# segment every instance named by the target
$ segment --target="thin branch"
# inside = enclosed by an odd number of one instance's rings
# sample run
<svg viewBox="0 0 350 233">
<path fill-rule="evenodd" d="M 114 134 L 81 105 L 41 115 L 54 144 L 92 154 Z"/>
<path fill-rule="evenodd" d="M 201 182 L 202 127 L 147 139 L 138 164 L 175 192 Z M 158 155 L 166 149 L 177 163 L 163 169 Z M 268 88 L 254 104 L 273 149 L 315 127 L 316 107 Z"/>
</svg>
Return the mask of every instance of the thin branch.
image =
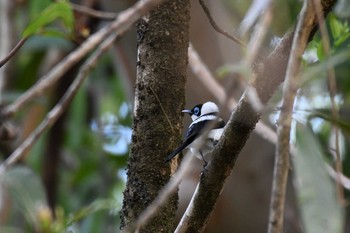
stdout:
<svg viewBox="0 0 350 233">
<path fill-rule="evenodd" d="M 65 72 L 78 62 L 98 45 L 107 37 L 112 33 L 123 34 L 128 29 L 142 16 L 155 7 L 160 4 L 164 0 L 145 0 L 137 2 L 134 6 L 122 12 L 118 16 L 115 20 L 97 32 L 92 35 L 83 43 L 58 64 L 52 68 L 50 72 L 43 76 L 36 84 L 23 94 L 13 103 L 5 107 L 1 113 L 1 117 L 9 117 L 15 113 L 27 103 L 34 98 L 42 94 L 59 80 Z"/>
<path fill-rule="evenodd" d="M 256 63 L 257 59 L 263 60 L 259 53 L 261 47 L 266 36 L 266 34 L 273 18 L 272 13 L 274 2 L 273 0 L 267 0 L 265 4 L 265 10 L 261 17 L 262 19 L 258 25 L 256 25 L 255 29 L 248 44 L 247 49 L 246 55 L 243 61 L 243 66 L 248 68 L 250 72 L 248 78 L 242 79 L 244 80 L 251 79 L 249 76 L 253 76 L 251 71 L 253 66 Z M 253 107 L 257 112 L 261 111 L 265 107 L 260 100 L 256 90 L 253 86 L 248 83 L 245 86 L 247 91 L 246 92 Z"/>
<path fill-rule="evenodd" d="M 269 0 L 266 6 L 266 10 L 263 15 L 260 24 L 256 28 L 251 39 L 248 44 L 247 49 L 246 56 L 242 62 L 242 66 L 246 67 L 250 70 L 257 57 L 261 60 L 263 59 L 259 54 L 260 48 L 264 39 L 266 35 L 267 29 L 270 25 L 272 18 L 273 0 Z M 260 100 L 255 89 L 246 82 L 243 84 L 248 91 L 246 92 L 248 97 L 256 111 L 262 111 L 263 105 Z M 219 97 L 222 106 L 226 102 L 231 110 L 232 106 L 232 99 L 227 101 L 226 94 L 223 88 L 219 91 L 213 91 L 213 94 Z M 199 0 L 210 21 L 214 28 L 216 27 L 220 30 L 218 32 L 222 31 L 216 24 L 212 18 L 208 9 L 205 4 L 203 0 Z M 212 78 L 206 78 L 206 82 L 202 82 L 208 87 L 209 91 L 214 89 L 218 90 L 217 86 L 220 84 L 214 83 L 216 81 Z M 212 75 L 207 75 L 209 72 L 209 70 L 202 69 L 204 77 L 209 77 Z M 192 52 L 193 61 L 198 60 L 195 53 Z M 230 90 L 232 87 L 228 87 L 225 89 Z M 241 76 L 241 73 L 236 75 Z M 246 80 L 246 79 L 242 78 L 241 80 Z M 202 77 L 200 74 L 198 77 Z M 267 128 L 263 127 L 261 128 Z M 249 76 L 253 75 L 248 75 Z"/>
<path fill-rule="evenodd" d="M 344 188 L 350 191 L 350 178 L 346 176 L 342 173 L 339 174 L 337 171 L 332 168 L 333 167 L 325 163 L 326 169 L 331 177 L 341 184 Z M 339 178 L 340 176 L 340 180 Z"/>
<path fill-rule="evenodd" d="M 261 23 L 254 28 L 256 28 L 253 33 L 247 47 L 247 51 L 245 59 L 245 62 L 250 66 L 254 63 L 259 53 L 262 44 L 266 36 L 267 31 L 270 26 L 272 19 L 272 12 L 274 4 L 274 0 L 268 0 L 268 3 L 266 3 L 266 9 L 261 17 L 262 18 L 259 22 Z"/>
<path fill-rule="evenodd" d="M 45 118 L 40 124 L 30 135 L 0 166 L 0 174 L 3 174 L 9 167 L 13 165 L 22 158 L 25 154 L 48 128 L 52 126 L 62 114 L 77 92 L 79 88 L 88 75 L 90 71 L 94 68 L 99 58 L 111 45 L 115 39 L 117 35 L 116 34 L 112 34 L 101 44 L 99 49 L 85 62 L 80 71 L 77 77 L 64 95 L 51 111 L 47 114 Z"/>
<path fill-rule="evenodd" d="M 227 32 L 221 29 L 216 23 L 212 17 L 209 10 L 204 1 L 205 0 L 199 0 L 199 2 L 208 18 L 210 22 L 214 29 L 215 30 L 219 33 L 238 44 L 244 48 L 246 47 L 245 43 L 243 41 Z"/>
<path fill-rule="evenodd" d="M 24 37 L 26 38 L 22 38 L 16 45 L 9 53 L 9 54 L 0 61 L 0 68 L 6 64 L 17 52 L 24 44 L 27 41 L 28 37 Z"/>
<path fill-rule="evenodd" d="M 108 20 L 114 20 L 117 16 L 117 14 L 116 13 L 100 11 L 87 7 L 77 4 L 71 2 L 70 4 L 72 7 L 72 9 L 76 11 L 93 17 Z"/>
<path fill-rule="evenodd" d="M 339 141 L 339 129 L 337 126 L 333 125 L 335 137 L 334 139 L 335 149 L 336 158 L 335 165 L 336 174 L 338 174 L 338 178 L 336 179 L 336 183 L 338 199 L 339 203 L 345 204 L 344 191 L 341 185 L 341 176 L 343 169 L 341 160 L 340 156 Z M 322 13 L 322 7 L 319 0 L 313 0 L 313 5 L 315 9 L 319 27 L 323 49 L 327 58 L 331 57 L 330 45 L 328 33 L 324 20 Z M 331 103 L 331 109 L 332 115 L 334 119 L 339 119 L 339 115 L 337 105 L 335 101 L 335 96 L 337 92 L 337 87 L 335 74 L 334 67 L 331 65 L 327 66 L 328 89 L 330 97 Z"/>
<path fill-rule="evenodd" d="M 188 51 L 189 62 L 189 66 L 197 79 L 200 82 L 206 87 L 220 103 L 224 103 L 228 98 L 228 97 L 224 89 L 215 79 L 210 71 L 204 63 L 197 52 L 193 47 L 191 43 L 190 43 Z M 232 98 L 231 98 L 227 106 L 230 110 L 232 110 L 232 106 L 236 105 L 238 103 Z"/>
<path fill-rule="evenodd" d="M 283 90 L 283 100 L 282 107 L 278 123 L 278 141 L 276 149 L 276 154 L 270 207 L 270 212 L 268 228 L 268 233 L 280 233 L 283 229 L 284 209 L 287 181 L 290 163 L 289 153 L 290 155 L 290 133 L 292 117 L 293 106 L 299 82 L 299 74 L 302 54 L 303 54 L 307 45 L 309 37 L 315 21 L 315 14 L 311 0 L 305 0 L 299 18 L 293 42 L 288 64 Z"/>
</svg>

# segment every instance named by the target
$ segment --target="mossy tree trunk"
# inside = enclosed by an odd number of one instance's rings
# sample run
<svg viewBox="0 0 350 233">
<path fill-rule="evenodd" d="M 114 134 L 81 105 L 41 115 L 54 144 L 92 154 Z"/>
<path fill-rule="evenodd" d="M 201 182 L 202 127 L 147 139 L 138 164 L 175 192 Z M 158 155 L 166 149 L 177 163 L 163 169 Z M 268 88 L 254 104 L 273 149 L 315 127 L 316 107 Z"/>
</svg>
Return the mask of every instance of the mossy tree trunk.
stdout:
<svg viewBox="0 0 350 233">
<path fill-rule="evenodd" d="M 137 24 L 138 59 L 137 64 L 137 75 L 133 121 L 132 144 L 127 169 L 128 180 L 126 186 L 121 214 L 121 225 L 122 229 L 135 220 L 151 203 L 156 197 L 159 191 L 169 180 L 171 173 L 169 165 L 164 164 L 164 157 L 181 143 L 182 127 L 182 118 L 180 113 L 184 106 L 184 101 L 187 64 L 187 54 L 189 39 L 190 0 L 173 0 L 166 2 L 152 11 Z M 174 194 L 163 208 L 151 221 L 141 232 L 171 232 L 174 228 L 174 223 L 178 200 L 177 194 Z"/>
</svg>

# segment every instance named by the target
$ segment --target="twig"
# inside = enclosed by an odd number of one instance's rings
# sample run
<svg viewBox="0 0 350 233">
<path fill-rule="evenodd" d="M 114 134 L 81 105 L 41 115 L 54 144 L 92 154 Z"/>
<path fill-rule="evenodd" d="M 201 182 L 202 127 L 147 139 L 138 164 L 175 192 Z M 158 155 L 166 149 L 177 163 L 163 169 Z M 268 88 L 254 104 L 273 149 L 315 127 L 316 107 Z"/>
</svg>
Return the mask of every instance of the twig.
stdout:
<svg viewBox="0 0 350 233">
<path fill-rule="evenodd" d="M 272 10 L 273 0 L 270 0 L 268 4 L 267 10 L 263 16 L 263 20 L 260 27 L 258 27 L 254 34 L 254 35 L 249 43 L 250 46 L 246 46 L 243 41 L 222 30 L 216 23 L 212 17 L 208 8 L 203 0 L 199 0 L 199 4 L 200 3 L 210 22 L 213 27 L 217 32 L 222 34 L 235 42 L 239 44 L 243 47 L 248 49 L 246 58 L 243 61 L 243 66 L 247 67 L 251 67 L 257 56 L 262 60 L 262 57 L 258 54 L 263 40 L 266 34 L 266 29 L 270 24 L 272 17 Z M 256 111 L 260 111 L 263 106 L 259 98 L 255 89 L 250 85 L 245 83 L 244 85 L 249 91 L 246 92 L 249 99 L 253 105 Z M 227 103 L 230 104 L 231 100 Z M 226 88 L 230 90 L 230 87 Z M 219 101 L 222 103 L 225 101 Z"/>
<path fill-rule="evenodd" d="M 10 39 L 11 33 L 11 24 L 11 20 L 9 16 L 9 12 L 11 7 L 11 2 L 9 1 L 0 1 L 0 19 L 1 23 L 0 28 L 0 34 L 2 38 L 0 42 L 0 57 L 5 56 L 8 52 L 8 51 L 11 46 L 11 37 Z M 1 83 L 4 80 L 0 80 Z M 0 64 L 2 64 L 1 60 Z M 1 75 L 0 78 L 2 79 Z"/>
<path fill-rule="evenodd" d="M 118 16 L 115 20 L 97 32 L 92 35 L 83 43 L 58 64 L 48 73 L 42 77 L 40 79 L 35 85 L 22 95 L 13 103 L 5 107 L 1 113 L 1 117 L 8 117 L 12 115 L 16 112 L 28 102 L 43 93 L 61 78 L 64 73 L 84 57 L 88 53 L 103 41 L 109 34 L 113 33 L 122 34 L 128 29 L 142 16 L 147 12 L 161 3 L 164 0 L 146 0 L 137 2 L 134 6 L 122 12 Z"/>
<path fill-rule="evenodd" d="M 197 79 L 200 82 L 211 92 L 218 101 L 222 103 L 227 100 L 227 94 L 226 94 L 224 89 L 215 79 L 210 71 L 207 67 L 202 60 L 199 55 L 193 47 L 191 43 L 190 43 L 188 51 L 189 62 L 189 66 Z M 228 106 L 229 110 L 232 110 L 232 106 L 236 105 L 238 103 L 232 98 L 229 102 Z"/>
<path fill-rule="evenodd" d="M 16 53 L 24 44 L 27 41 L 28 37 L 24 37 L 26 38 L 22 38 L 16 45 L 9 53 L 9 54 L 0 61 L 0 68 L 8 62 Z"/>
<path fill-rule="evenodd" d="M 252 65 L 257 57 L 259 53 L 262 44 L 265 38 L 267 32 L 272 20 L 272 11 L 274 3 L 274 0 L 269 0 L 267 4 L 266 9 L 261 17 L 262 17 L 259 24 L 254 28 L 256 28 L 252 34 L 251 38 L 248 44 L 247 49 L 245 60 L 246 63 L 248 67 Z"/>
<path fill-rule="evenodd" d="M 350 191 L 350 178 L 341 173 L 340 174 L 329 165 L 326 162 L 325 167 L 326 165 L 326 169 L 331 177 L 341 184 L 344 188 Z M 346 203 L 345 199 L 344 202 L 345 203 Z"/>
<path fill-rule="evenodd" d="M 93 17 L 108 20 L 114 20 L 117 16 L 117 14 L 116 13 L 100 11 L 87 7 L 77 4 L 71 2 L 70 5 L 71 5 L 73 10 L 86 14 Z"/>
<path fill-rule="evenodd" d="M 3 174 L 7 169 L 18 161 L 24 156 L 26 151 L 30 149 L 33 145 L 39 138 L 49 127 L 53 125 L 62 114 L 77 92 L 79 88 L 89 73 L 95 66 L 100 56 L 106 51 L 116 38 L 117 34 L 112 34 L 101 44 L 99 49 L 85 62 L 80 71 L 77 77 L 64 95 L 51 111 L 47 114 L 45 118 L 40 124 L 30 135 L 0 166 L 0 174 Z"/>
<path fill-rule="evenodd" d="M 333 125 L 334 129 L 335 139 L 334 137 L 336 159 L 335 164 L 336 175 L 338 174 L 336 181 L 337 192 L 338 198 L 339 203 L 344 204 L 345 202 L 344 195 L 344 191 L 340 183 L 341 181 L 341 176 L 343 169 L 341 160 L 340 156 L 339 141 L 339 128 Z M 323 49 L 327 58 L 331 57 L 330 46 L 330 42 L 327 29 L 324 22 L 324 18 L 322 14 L 322 8 L 320 4 L 319 0 L 313 0 L 313 5 L 315 9 L 322 41 Z M 328 89 L 330 97 L 331 103 L 331 109 L 332 115 L 334 119 L 339 119 L 339 115 L 337 105 L 335 102 L 335 96 L 337 92 L 337 87 L 334 68 L 332 65 L 327 66 Z"/>
<path fill-rule="evenodd" d="M 214 29 L 215 30 L 219 33 L 238 44 L 244 48 L 246 47 L 245 43 L 243 41 L 227 32 L 221 29 L 216 23 L 212 17 L 209 10 L 204 1 L 205 0 L 199 0 L 199 2 L 208 18 L 210 22 Z"/>
<path fill-rule="evenodd" d="M 262 19 L 259 24 L 256 26 L 254 31 L 248 44 L 247 49 L 246 55 L 243 61 L 243 66 L 248 68 L 253 66 L 258 57 L 261 61 L 263 58 L 259 54 L 260 49 L 262 45 L 269 27 L 271 23 L 272 19 L 273 0 L 269 0 L 266 4 L 265 8 L 266 8 L 262 16 L 261 15 Z M 245 86 L 247 91 L 246 92 L 249 100 L 253 107 L 257 112 L 261 111 L 264 107 L 258 95 L 256 90 L 253 86 L 246 82 Z"/>
<path fill-rule="evenodd" d="M 287 68 L 283 90 L 283 100 L 282 107 L 278 123 L 278 141 L 276 149 L 276 154 L 271 198 L 269 222 L 268 227 L 268 233 L 281 233 L 283 229 L 284 209 L 286 190 L 287 181 L 289 169 L 290 139 L 290 134 L 293 106 L 298 87 L 299 77 L 299 73 L 301 62 L 301 57 L 307 45 L 309 37 L 315 21 L 315 14 L 313 9 L 311 0 L 305 0 L 298 21 Z"/>
</svg>

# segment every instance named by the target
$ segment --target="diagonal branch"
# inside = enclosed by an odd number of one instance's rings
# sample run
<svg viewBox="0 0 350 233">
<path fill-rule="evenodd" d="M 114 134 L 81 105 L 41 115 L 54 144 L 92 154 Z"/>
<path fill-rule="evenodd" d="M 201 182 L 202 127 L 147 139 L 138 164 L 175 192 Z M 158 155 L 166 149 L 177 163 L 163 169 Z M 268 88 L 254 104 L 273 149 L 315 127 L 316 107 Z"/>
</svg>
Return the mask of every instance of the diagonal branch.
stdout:
<svg viewBox="0 0 350 233">
<path fill-rule="evenodd" d="M 27 41 L 28 37 L 24 37 L 26 38 L 22 38 L 8 54 L 1 60 L 0 61 L 0 68 L 6 64 L 17 52 L 24 44 Z"/>
<path fill-rule="evenodd" d="M 108 20 L 114 20 L 117 16 L 117 14 L 110 12 L 99 11 L 85 6 L 73 3 L 70 3 L 70 4 L 72 7 L 72 9 L 78 12 L 88 15 L 92 17 Z"/>
<path fill-rule="evenodd" d="M 251 132 L 255 127 L 261 116 L 261 112 L 256 112 L 250 104 L 246 92 L 239 102 L 226 127 L 223 135 L 213 152 L 212 159 L 208 166 L 206 171 L 202 175 L 190 204 L 182 218 L 175 232 L 202 232 L 204 229 L 215 206 L 217 199 L 221 192 L 227 178 L 232 172 L 239 154 Z M 265 105 L 274 93 L 284 78 L 292 43 L 294 32 L 292 31 L 284 36 L 281 41 L 271 54 L 266 59 L 262 65 L 260 70 L 256 70 L 256 76 L 251 85 L 256 91 L 261 101 Z M 334 0 L 326 0 L 322 2 L 324 15 L 328 15 L 336 1 Z M 309 39 L 313 36 L 317 29 L 315 22 Z"/>
<path fill-rule="evenodd" d="M 40 95 L 57 82 L 61 78 L 64 73 L 82 59 L 112 33 L 123 34 L 128 29 L 142 16 L 162 2 L 164 0 L 145 0 L 137 2 L 135 5 L 120 13 L 116 19 L 100 30 L 92 35 L 74 51 L 58 64 L 48 73 L 39 79 L 39 80 L 35 85 L 22 95 L 13 103 L 4 108 L 1 113 L 1 117 L 7 117 L 12 115 L 32 99 Z"/>
<path fill-rule="evenodd" d="M 238 44 L 242 47 L 245 48 L 246 46 L 244 42 L 240 39 L 235 36 L 232 35 L 226 31 L 222 30 L 216 23 L 211 15 L 209 10 L 204 1 L 205 0 L 199 0 L 199 2 L 208 18 L 209 21 L 212 26 L 213 26 L 214 30 L 226 37 L 234 42 Z"/>
<path fill-rule="evenodd" d="M 312 0 L 306 0 L 303 5 L 298 22 L 295 35 L 293 41 L 291 52 L 286 73 L 285 82 L 283 88 L 283 97 L 282 107 L 278 123 L 278 137 L 275 162 L 270 208 L 270 212 L 268 228 L 268 233 L 278 233 L 283 231 L 284 207 L 286 192 L 288 173 L 289 173 L 290 135 L 293 107 L 295 98 L 298 88 L 301 59 L 307 45 L 309 36 L 316 21 L 316 15 L 312 5 Z"/>
<path fill-rule="evenodd" d="M 40 124 L 20 146 L 0 165 L 0 176 L 8 168 L 14 164 L 18 161 L 24 156 L 26 151 L 30 149 L 33 145 L 47 129 L 55 123 L 65 110 L 79 89 L 79 88 L 88 75 L 90 71 L 94 68 L 98 60 L 103 53 L 110 47 L 117 36 L 117 34 L 112 34 L 102 43 L 100 47 L 85 63 L 82 67 L 77 77 L 68 89 L 67 91 L 61 99 L 51 111 L 47 114 L 45 118 Z"/>
</svg>

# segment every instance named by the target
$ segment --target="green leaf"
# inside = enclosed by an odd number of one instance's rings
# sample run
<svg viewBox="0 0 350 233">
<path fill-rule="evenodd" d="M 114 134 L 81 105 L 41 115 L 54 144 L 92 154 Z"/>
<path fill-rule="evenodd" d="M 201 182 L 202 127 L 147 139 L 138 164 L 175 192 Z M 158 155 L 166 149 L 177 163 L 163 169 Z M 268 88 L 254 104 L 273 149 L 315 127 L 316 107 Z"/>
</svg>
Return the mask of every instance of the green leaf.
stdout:
<svg viewBox="0 0 350 233">
<path fill-rule="evenodd" d="M 332 124 L 336 126 L 344 132 L 348 134 L 350 134 L 350 124 L 347 119 L 341 118 L 342 117 L 335 118 L 332 114 L 332 112 L 328 109 L 324 109 L 318 108 L 320 109 L 315 109 L 311 111 L 311 113 L 308 117 L 309 120 L 315 118 L 320 118 L 331 123 Z"/>
<path fill-rule="evenodd" d="M 303 125 L 298 123 L 296 133 L 297 133 L 296 140 L 297 153 L 293 161 L 295 175 L 294 176 L 296 189 L 296 193 L 305 230 L 305 233 L 330 233 L 328 232 L 339 233 L 343 232 L 344 218 L 344 209 L 338 204 L 334 181 L 332 181 L 325 168 L 322 147 L 310 130 Z"/>
<path fill-rule="evenodd" d="M 342 25 L 340 21 L 332 14 L 330 14 L 329 17 L 329 22 L 331 33 L 333 38 L 338 38 L 342 33 Z"/>
<path fill-rule="evenodd" d="M 61 19 L 65 27 L 67 27 L 68 31 L 71 31 L 73 27 L 73 23 L 74 21 L 72 9 L 68 3 L 61 1 L 63 2 L 58 2 L 50 4 L 47 8 L 44 9 L 38 17 L 27 26 L 23 33 L 23 37 L 28 37 L 33 35 L 39 33 L 44 30 L 45 27 L 57 19 Z"/>
</svg>

